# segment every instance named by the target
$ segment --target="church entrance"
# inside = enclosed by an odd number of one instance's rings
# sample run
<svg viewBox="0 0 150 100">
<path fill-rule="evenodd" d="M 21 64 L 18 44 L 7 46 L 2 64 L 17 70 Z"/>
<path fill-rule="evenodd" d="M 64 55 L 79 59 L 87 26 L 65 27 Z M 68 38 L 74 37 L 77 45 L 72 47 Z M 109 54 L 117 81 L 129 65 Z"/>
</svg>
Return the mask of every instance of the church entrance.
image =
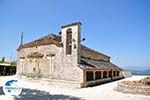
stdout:
<svg viewBox="0 0 150 100">
<path fill-rule="evenodd" d="M 34 62 L 33 67 L 32 71 L 33 69 L 33 75 L 36 77 L 40 77 L 40 68 L 39 67 L 40 59 L 34 59 L 34 60 L 33 64 Z"/>
<path fill-rule="evenodd" d="M 40 62 L 44 55 L 38 52 L 35 52 L 31 53 L 27 56 L 29 60 L 28 63 L 28 68 L 30 69 L 29 72 L 30 73 L 32 77 L 41 77 L 41 71 L 40 66 Z"/>
<path fill-rule="evenodd" d="M 49 54 L 47 55 L 48 63 L 48 76 L 49 78 L 53 78 L 54 70 L 54 64 L 55 54 Z"/>
</svg>

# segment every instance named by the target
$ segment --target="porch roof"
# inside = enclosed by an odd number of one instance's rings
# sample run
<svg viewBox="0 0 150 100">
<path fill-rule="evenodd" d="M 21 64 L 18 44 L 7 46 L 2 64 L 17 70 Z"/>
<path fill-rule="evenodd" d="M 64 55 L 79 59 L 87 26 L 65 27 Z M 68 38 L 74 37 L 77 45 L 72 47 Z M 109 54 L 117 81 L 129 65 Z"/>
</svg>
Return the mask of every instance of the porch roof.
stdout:
<svg viewBox="0 0 150 100">
<path fill-rule="evenodd" d="M 80 65 L 79 66 L 83 69 L 98 69 L 109 70 L 113 69 L 111 70 L 123 70 L 120 68 L 116 65 L 110 62 L 108 62 L 100 60 L 90 59 L 92 58 L 81 57 L 80 60 Z"/>
</svg>

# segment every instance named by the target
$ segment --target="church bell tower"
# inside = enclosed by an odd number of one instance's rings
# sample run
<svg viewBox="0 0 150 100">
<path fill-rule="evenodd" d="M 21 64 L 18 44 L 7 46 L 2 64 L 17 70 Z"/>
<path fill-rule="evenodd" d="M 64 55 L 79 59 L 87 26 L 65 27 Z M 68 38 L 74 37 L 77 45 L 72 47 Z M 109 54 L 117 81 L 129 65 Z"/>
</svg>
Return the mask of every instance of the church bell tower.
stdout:
<svg viewBox="0 0 150 100">
<path fill-rule="evenodd" d="M 78 64 L 80 61 L 80 44 L 81 32 L 80 34 L 81 30 L 81 24 L 80 22 L 76 22 L 74 23 L 68 24 L 61 27 L 61 34 L 62 40 L 61 40 L 63 44 L 63 48 L 64 54 L 66 57 L 70 57 L 72 60 Z"/>
</svg>

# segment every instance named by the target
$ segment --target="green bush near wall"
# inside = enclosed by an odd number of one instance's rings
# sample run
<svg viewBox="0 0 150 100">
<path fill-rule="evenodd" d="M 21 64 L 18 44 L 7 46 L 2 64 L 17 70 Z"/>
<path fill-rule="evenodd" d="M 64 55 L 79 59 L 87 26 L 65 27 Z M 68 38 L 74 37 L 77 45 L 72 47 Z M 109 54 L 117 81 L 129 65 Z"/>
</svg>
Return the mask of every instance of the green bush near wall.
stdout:
<svg viewBox="0 0 150 100">
<path fill-rule="evenodd" d="M 0 76 L 14 75 L 16 74 L 16 66 L 13 65 L 7 66 L 0 65 Z"/>
</svg>

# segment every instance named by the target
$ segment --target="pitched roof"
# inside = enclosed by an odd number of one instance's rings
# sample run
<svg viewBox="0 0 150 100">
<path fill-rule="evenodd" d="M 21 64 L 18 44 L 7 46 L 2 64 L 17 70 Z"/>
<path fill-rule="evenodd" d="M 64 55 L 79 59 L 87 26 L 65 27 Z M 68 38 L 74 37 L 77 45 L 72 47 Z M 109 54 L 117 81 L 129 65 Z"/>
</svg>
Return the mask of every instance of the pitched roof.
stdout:
<svg viewBox="0 0 150 100">
<path fill-rule="evenodd" d="M 19 51 L 23 48 L 27 48 L 39 46 L 44 45 L 54 44 L 59 47 L 62 47 L 63 46 L 61 42 L 61 36 L 60 36 L 53 34 L 48 34 L 48 35 L 34 41 L 32 41 L 28 43 L 22 45 L 21 44 L 17 50 Z M 97 51 L 87 47 L 81 44 L 81 49 L 92 52 L 97 53 L 97 54 L 105 56 L 110 58 L 110 57 Z"/>
<path fill-rule="evenodd" d="M 110 58 L 110 57 L 106 55 L 95 50 L 87 47 L 85 45 L 81 45 L 81 49 L 95 53 L 99 54 L 100 55 L 106 56 L 106 57 Z"/>
<path fill-rule="evenodd" d="M 61 42 L 61 37 L 57 35 L 52 34 L 48 34 L 48 35 L 34 41 L 32 41 L 30 42 L 19 46 L 18 50 L 17 48 L 18 51 L 22 49 L 22 48 L 26 48 L 39 46 L 44 45 L 55 44 L 55 45 L 60 47 L 63 45 L 59 42 Z"/>
<path fill-rule="evenodd" d="M 122 70 L 122 69 L 110 62 L 109 62 L 98 60 L 90 59 L 92 58 L 81 57 L 80 60 L 80 67 L 83 69 L 96 69 L 94 68 L 99 69 L 111 69 Z"/>
</svg>

